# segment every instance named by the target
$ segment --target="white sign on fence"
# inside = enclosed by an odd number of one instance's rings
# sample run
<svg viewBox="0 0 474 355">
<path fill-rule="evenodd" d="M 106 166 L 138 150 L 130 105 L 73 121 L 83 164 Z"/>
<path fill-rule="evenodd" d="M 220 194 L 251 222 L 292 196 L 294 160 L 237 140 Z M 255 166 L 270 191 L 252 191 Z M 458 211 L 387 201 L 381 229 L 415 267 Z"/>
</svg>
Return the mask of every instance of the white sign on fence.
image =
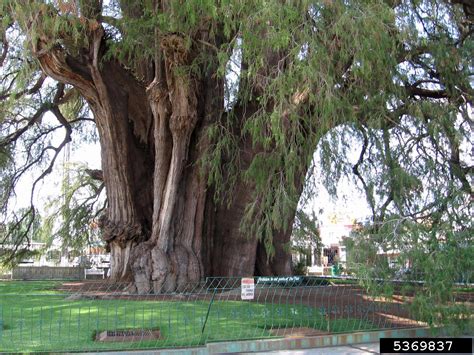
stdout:
<svg viewBox="0 0 474 355">
<path fill-rule="evenodd" d="M 254 299 L 255 293 L 255 288 L 254 279 L 252 278 L 242 278 L 241 281 L 241 299 L 244 300 L 250 300 Z"/>
</svg>

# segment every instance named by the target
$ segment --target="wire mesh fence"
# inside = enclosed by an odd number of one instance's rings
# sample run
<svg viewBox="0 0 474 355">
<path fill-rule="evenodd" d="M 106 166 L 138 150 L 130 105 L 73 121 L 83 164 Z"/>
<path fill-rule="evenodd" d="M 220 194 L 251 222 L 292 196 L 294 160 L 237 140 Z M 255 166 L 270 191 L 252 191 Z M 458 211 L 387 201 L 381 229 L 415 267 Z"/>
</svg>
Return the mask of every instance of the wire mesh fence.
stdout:
<svg viewBox="0 0 474 355">
<path fill-rule="evenodd" d="M 56 351 L 93 350 L 149 349 L 195 346 L 217 341 L 306 336 L 373 330 L 416 327 L 426 325 L 412 317 L 410 310 L 410 295 L 392 282 L 379 281 L 381 286 L 390 283 L 391 295 L 386 297 L 372 296 L 354 280 L 340 278 L 302 277 L 256 277 L 251 279 L 231 278 L 209 278 L 181 292 L 157 294 L 136 294 L 133 285 L 126 283 L 113 283 L 105 280 L 89 281 L 0 281 L 0 351 Z"/>
</svg>

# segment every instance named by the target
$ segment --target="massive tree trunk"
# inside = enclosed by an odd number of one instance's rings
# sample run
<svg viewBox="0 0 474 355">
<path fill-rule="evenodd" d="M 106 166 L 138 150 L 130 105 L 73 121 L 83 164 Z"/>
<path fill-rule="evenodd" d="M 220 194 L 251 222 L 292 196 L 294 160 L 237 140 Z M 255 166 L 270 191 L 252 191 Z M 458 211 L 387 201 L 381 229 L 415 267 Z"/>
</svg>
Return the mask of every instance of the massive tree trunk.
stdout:
<svg viewBox="0 0 474 355">
<path fill-rule="evenodd" d="M 134 280 L 139 293 L 183 290 L 206 276 L 248 276 L 256 274 L 287 275 L 291 273 L 291 256 L 287 249 L 292 228 L 274 232 L 275 258 L 269 258 L 261 241 L 254 235 L 248 235 L 240 229 L 246 206 L 255 198 L 253 183 L 238 178 L 235 184 L 231 204 L 215 202 L 213 188 L 207 184 L 207 175 L 200 161 L 209 147 L 207 128 L 222 119 L 224 112 L 224 80 L 216 76 L 217 65 L 202 64 L 202 75 L 178 72 L 177 68 L 191 64 L 198 54 L 208 50 L 212 56 L 212 47 L 195 45 L 187 46 L 178 34 L 162 35 L 151 75 L 146 69 L 153 66 L 142 62 L 145 74 L 140 81 L 116 60 L 103 60 L 103 30 L 99 27 L 90 31 L 91 43 L 89 52 L 74 58 L 57 48 L 44 50 L 48 44 L 40 40 L 32 45 L 44 72 L 59 81 L 72 85 L 84 96 L 93 112 L 100 137 L 103 173 L 108 203 L 106 212 L 100 220 L 104 238 L 111 253 L 111 278 L 115 280 Z M 247 168 L 258 150 L 249 139 L 243 139 L 240 149 L 241 169 Z M 236 116 L 242 123 L 253 110 L 249 107 L 235 111 Z M 242 124 L 238 122 L 235 134 L 239 135 Z M 291 226 L 294 215 L 289 215 L 287 225 Z M 207 37 L 201 37 L 202 42 L 209 41 Z M 303 178 L 296 183 L 302 187 Z"/>
</svg>

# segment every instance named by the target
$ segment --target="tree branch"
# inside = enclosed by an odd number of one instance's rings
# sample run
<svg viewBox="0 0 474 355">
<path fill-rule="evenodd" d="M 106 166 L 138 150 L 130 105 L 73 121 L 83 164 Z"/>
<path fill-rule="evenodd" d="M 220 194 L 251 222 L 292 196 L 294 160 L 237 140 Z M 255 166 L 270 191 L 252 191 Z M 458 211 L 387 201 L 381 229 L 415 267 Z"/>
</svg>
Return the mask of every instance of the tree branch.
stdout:
<svg viewBox="0 0 474 355">
<path fill-rule="evenodd" d="M 470 167 L 463 168 L 461 164 L 460 157 L 460 152 L 459 143 L 453 131 L 454 127 L 445 122 L 443 125 L 449 144 L 451 152 L 448 162 L 450 169 L 451 174 L 459 180 L 461 184 L 461 189 L 466 193 L 470 195 L 471 201 L 474 201 L 474 192 L 466 175 L 471 171 Z"/>
<path fill-rule="evenodd" d="M 0 141 L 0 146 L 6 146 L 17 140 L 19 138 L 31 127 L 40 120 L 45 113 L 50 110 L 51 106 L 51 102 L 46 102 L 41 105 L 33 116 L 29 119 L 27 124 L 18 130 L 5 137 L 4 139 Z"/>
<path fill-rule="evenodd" d="M 2 67 L 5 60 L 8 52 L 9 44 L 5 37 L 4 39 L 3 37 L 2 42 L 2 52 L 0 56 L 0 67 Z"/>
<path fill-rule="evenodd" d="M 33 94 L 39 91 L 41 88 L 47 76 L 42 73 L 39 78 L 34 85 L 30 89 L 26 89 L 14 94 L 14 98 L 17 99 L 21 97 L 26 94 L 29 95 Z M 0 101 L 2 101 L 10 97 L 13 94 L 7 93 L 2 93 L 0 96 Z"/>
<path fill-rule="evenodd" d="M 28 247 L 31 243 L 29 236 L 30 231 L 36 216 L 36 212 L 35 208 L 33 204 L 31 204 L 27 211 L 22 215 L 20 219 L 16 221 L 13 225 L 8 228 L 8 230 L 0 244 L 9 244 L 13 244 L 13 249 L 9 251 L 7 258 L 3 260 L 3 264 L 11 264 L 17 256 L 19 248 L 23 244 L 26 238 L 27 244 Z M 13 234 L 16 230 L 21 230 L 20 234 L 14 241 L 10 241 L 10 239 Z M 25 228 L 21 228 L 22 225 L 27 218 L 28 218 Z"/>
<path fill-rule="evenodd" d="M 407 93 L 411 96 L 419 96 L 427 98 L 442 99 L 449 97 L 446 91 L 447 90 L 430 90 L 417 87 L 416 87 L 412 85 L 407 87 L 406 88 Z"/>
<path fill-rule="evenodd" d="M 361 131 L 363 135 L 363 144 L 361 152 L 358 159 L 357 163 L 353 166 L 352 171 L 358 178 L 361 182 L 366 195 L 367 200 L 369 203 L 372 213 L 373 216 L 375 216 L 375 205 L 372 194 L 369 190 L 369 189 L 364 179 L 359 171 L 359 166 L 363 163 L 365 154 L 368 148 L 369 141 L 366 133 L 364 128 L 362 127 L 361 126 Z"/>
<path fill-rule="evenodd" d="M 474 2 L 471 0 L 449 0 L 447 1 L 453 4 L 458 4 L 463 6 L 463 9 L 466 16 L 470 21 L 474 21 Z"/>
<path fill-rule="evenodd" d="M 44 150 L 50 149 L 54 150 L 54 154 L 48 166 L 41 174 L 33 183 L 31 192 L 30 199 L 31 204 L 33 204 L 32 200 L 34 195 L 34 191 L 37 183 L 43 179 L 46 176 L 51 173 L 54 166 L 56 160 L 59 154 L 67 143 L 71 142 L 71 137 L 72 129 L 70 125 L 60 111 L 58 107 L 51 108 L 51 110 L 55 115 L 58 120 L 63 126 L 66 130 L 65 136 L 63 140 L 57 147 L 49 146 Z"/>
<path fill-rule="evenodd" d="M 92 179 L 96 180 L 103 181 L 103 172 L 102 170 L 94 169 L 86 169 L 85 171 Z"/>
</svg>

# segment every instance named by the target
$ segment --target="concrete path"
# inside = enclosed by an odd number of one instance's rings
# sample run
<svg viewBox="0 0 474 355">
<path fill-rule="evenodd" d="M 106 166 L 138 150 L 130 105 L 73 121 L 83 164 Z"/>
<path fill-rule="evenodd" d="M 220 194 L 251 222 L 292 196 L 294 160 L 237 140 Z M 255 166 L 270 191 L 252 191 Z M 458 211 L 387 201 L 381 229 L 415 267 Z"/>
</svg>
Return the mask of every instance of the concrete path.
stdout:
<svg viewBox="0 0 474 355">
<path fill-rule="evenodd" d="M 103 352 L 94 354 L 101 355 L 111 355 L 119 353 L 123 354 L 144 355 L 195 355 L 228 354 L 232 353 L 239 354 L 271 354 L 296 355 L 341 354 L 379 354 L 379 335 L 385 335 L 381 337 L 387 337 L 387 333 L 392 333 L 392 337 L 426 337 L 422 329 L 411 329 L 409 330 L 387 331 L 372 332 L 362 333 L 363 337 L 371 340 L 364 342 L 350 342 L 346 340 L 357 340 L 356 334 L 352 334 L 350 339 L 345 339 L 344 342 L 337 338 L 342 335 L 334 335 L 330 337 L 311 337 L 299 339 L 271 339 L 251 341 L 233 342 L 209 343 L 205 346 L 201 347 L 182 349 L 173 349 L 151 350 L 125 351 Z M 91 355 L 95 353 L 84 353 L 84 355 Z M 331 344 L 330 339 L 335 346 L 327 346 Z M 471 336 L 464 336 L 467 338 L 474 338 Z M 306 349 L 301 349 L 303 344 Z"/>
<path fill-rule="evenodd" d="M 296 355 L 313 355 L 336 354 L 379 354 L 379 343 L 369 343 L 367 344 L 359 344 L 343 346 L 325 347 L 309 349 L 299 350 L 283 350 L 271 352 L 265 352 L 268 354 Z M 250 352 L 245 354 L 251 354 Z"/>
</svg>

